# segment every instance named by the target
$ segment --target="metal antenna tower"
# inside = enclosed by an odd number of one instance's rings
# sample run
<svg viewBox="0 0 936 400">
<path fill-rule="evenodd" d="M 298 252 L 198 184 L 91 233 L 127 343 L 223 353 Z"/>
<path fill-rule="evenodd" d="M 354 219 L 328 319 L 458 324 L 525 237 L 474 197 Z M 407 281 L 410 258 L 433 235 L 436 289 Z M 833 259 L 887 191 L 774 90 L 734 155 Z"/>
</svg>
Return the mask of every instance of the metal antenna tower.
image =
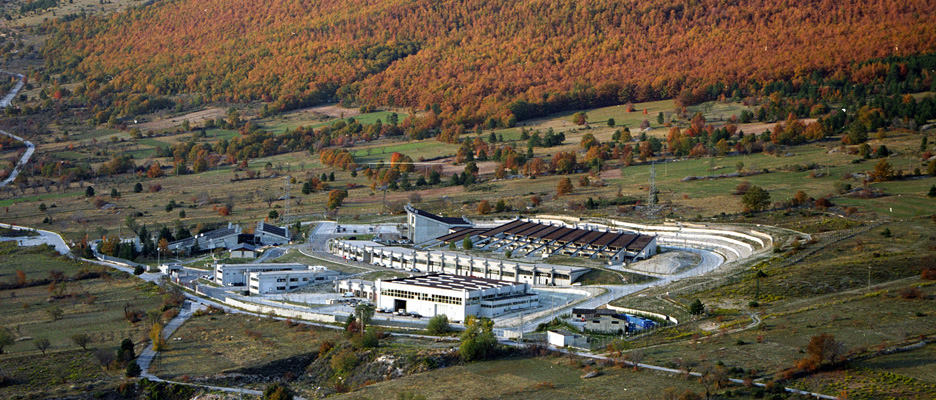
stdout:
<svg viewBox="0 0 936 400">
<path fill-rule="evenodd" d="M 285 190 L 286 194 L 284 214 L 282 220 L 283 222 L 288 223 L 289 209 L 290 200 L 291 200 L 289 193 L 291 184 L 290 181 L 290 177 L 287 175 L 285 178 Z"/>
</svg>

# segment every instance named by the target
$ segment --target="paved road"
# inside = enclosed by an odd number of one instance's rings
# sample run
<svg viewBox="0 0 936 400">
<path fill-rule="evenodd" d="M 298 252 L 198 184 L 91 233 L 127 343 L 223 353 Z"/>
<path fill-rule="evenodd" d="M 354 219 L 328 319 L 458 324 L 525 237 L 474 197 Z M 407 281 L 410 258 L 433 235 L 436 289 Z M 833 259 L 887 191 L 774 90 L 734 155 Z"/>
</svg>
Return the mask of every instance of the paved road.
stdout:
<svg viewBox="0 0 936 400">
<path fill-rule="evenodd" d="M 20 160 L 15 166 L 9 177 L 0 183 L 0 187 L 3 187 L 11 183 L 17 177 L 20 170 L 29 160 L 35 150 L 35 146 L 30 142 L 22 138 L 7 132 L 0 130 L 0 134 L 2 134 L 24 143 L 27 147 L 25 152 Z M 14 87 L 3 99 L 0 99 L 0 108 L 4 108 L 10 106 L 12 101 L 24 85 L 24 79 L 23 75 L 17 74 L 12 74 L 20 80 L 18 82 Z"/>
<path fill-rule="evenodd" d="M 0 239 L 1 240 L 18 240 L 21 246 L 30 246 L 42 244 L 48 244 L 53 246 L 61 254 L 66 255 L 70 254 L 70 248 L 59 234 L 54 232 L 8 224 L 0 223 L 0 227 L 3 227 L 12 229 L 33 230 L 41 235 L 37 237 L 17 238 L 12 238 Z"/>
<path fill-rule="evenodd" d="M 0 99 L 0 108 L 4 108 L 10 106 L 17 93 L 22 89 L 25 83 L 24 80 L 24 76 L 20 74 L 3 73 L 4 75 L 8 74 L 17 77 L 19 80 L 12 90 L 2 99 Z"/>
</svg>

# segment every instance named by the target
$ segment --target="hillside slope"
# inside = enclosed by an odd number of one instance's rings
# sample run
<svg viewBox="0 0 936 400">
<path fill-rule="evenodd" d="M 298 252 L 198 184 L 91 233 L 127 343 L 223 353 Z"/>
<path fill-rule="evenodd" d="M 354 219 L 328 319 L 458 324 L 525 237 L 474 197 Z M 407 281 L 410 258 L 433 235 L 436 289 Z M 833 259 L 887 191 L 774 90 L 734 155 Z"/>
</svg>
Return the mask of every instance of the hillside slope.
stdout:
<svg viewBox="0 0 936 400">
<path fill-rule="evenodd" d="M 99 82 L 102 94 L 112 90 L 154 94 L 203 93 L 213 100 L 268 100 L 279 108 L 297 108 L 338 97 L 350 103 L 424 108 L 434 105 L 445 121 L 471 125 L 492 116 L 502 123 L 513 113 L 520 119 L 552 111 L 673 97 L 685 89 L 696 89 L 694 98 L 731 94 L 731 84 L 804 78 L 817 69 L 838 77 L 856 61 L 936 50 L 936 5 L 928 0 L 756 1 L 706 0 L 677 4 L 667 0 L 547 0 L 318 0 L 198 0 L 165 1 L 105 17 L 87 17 L 48 25 L 53 34 L 43 50 L 51 71 Z M 519 99 L 536 106 L 508 106 Z M 727 88 L 711 86 L 726 82 Z"/>
</svg>

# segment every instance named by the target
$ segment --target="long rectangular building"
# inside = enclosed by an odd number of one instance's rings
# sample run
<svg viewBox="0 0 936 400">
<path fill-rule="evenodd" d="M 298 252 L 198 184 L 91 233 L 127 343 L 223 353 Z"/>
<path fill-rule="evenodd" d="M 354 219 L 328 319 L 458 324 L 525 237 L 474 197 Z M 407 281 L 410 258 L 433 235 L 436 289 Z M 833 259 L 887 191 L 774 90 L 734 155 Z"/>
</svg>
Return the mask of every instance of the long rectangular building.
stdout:
<svg viewBox="0 0 936 400">
<path fill-rule="evenodd" d="M 462 321 L 469 315 L 491 318 L 510 313 L 538 307 L 539 303 L 538 296 L 530 291 L 529 284 L 446 274 L 434 273 L 426 275 L 375 281 L 375 289 L 377 296 L 377 308 L 401 310 L 429 317 L 444 314 L 452 321 Z"/>
<path fill-rule="evenodd" d="M 582 275 L 588 272 L 589 268 L 544 264 L 536 264 L 478 257 L 454 251 L 424 250 L 392 246 L 386 246 L 370 241 L 337 240 L 330 242 L 330 252 L 339 256 L 389 268 L 443 273 L 455 275 L 468 276 L 514 282 L 528 283 L 532 285 L 570 285 Z"/>
<path fill-rule="evenodd" d="M 603 258 L 619 262 L 630 261 L 648 258 L 656 253 L 656 236 L 645 235 L 607 228 L 599 230 L 548 224 L 517 219 L 490 229 L 475 228 L 458 230 L 436 238 L 436 242 L 445 244 L 456 243 L 468 237 L 484 249 L 491 250 L 510 250 L 522 255 L 541 254 L 545 257 L 555 254 L 561 254 L 594 258 Z"/>
</svg>

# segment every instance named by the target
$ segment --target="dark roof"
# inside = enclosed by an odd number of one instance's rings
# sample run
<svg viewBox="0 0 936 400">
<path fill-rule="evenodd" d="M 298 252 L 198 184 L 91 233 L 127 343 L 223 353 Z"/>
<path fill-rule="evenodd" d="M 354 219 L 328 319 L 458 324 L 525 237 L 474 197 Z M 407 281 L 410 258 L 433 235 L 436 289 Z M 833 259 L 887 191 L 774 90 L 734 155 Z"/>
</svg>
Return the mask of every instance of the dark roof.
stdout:
<svg viewBox="0 0 936 400">
<path fill-rule="evenodd" d="M 571 228 L 565 227 L 561 227 L 560 229 L 556 230 L 549 234 L 544 237 L 544 239 L 549 240 L 555 240 L 567 235 L 568 234 L 576 230 Z"/>
<path fill-rule="evenodd" d="M 566 243 L 570 242 L 574 242 L 583 236 L 589 234 L 589 231 L 580 229 L 571 229 L 563 236 L 558 238 L 556 241 Z"/>
<path fill-rule="evenodd" d="M 592 245 L 600 247 L 604 247 L 611 243 L 614 240 L 621 235 L 621 233 L 615 232 L 606 232 L 601 236 L 596 239 L 592 242 Z"/>
<path fill-rule="evenodd" d="M 593 309 L 573 308 L 572 313 L 574 315 L 618 315 L 619 313 L 613 310 L 609 309 Z"/>
<path fill-rule="evenodd" d="M 613 249 L 620 249 L 626 246 L 639 236 L 634 234 L 623 233 L 614 240 L 607 246 Z"/>
<path fill-rule="evenodd" d="M 531 238 L 536 239 L 540 239 L 562 228 L 561 226 L 550 226 L 549 228 L 541 230 L 529 235 Z"/>
<path fill-rule="evenodd" d="M 281 228 L 272 224 L 268 224 L 262 221 L 258 225 L 258 229 L 259 231 L 278 236 L 285 238 L 287 237 L 287 233 L 285 228 Z"/>
<path fill-rule="evenodd" d="M 446 224 L 453 225 L 471 225 L 468 221 L 461 217 L 444 217 L 438 216 L 428 212 L 418 209 L 412 208 L 413 212 L 418 215 L 441 222 Z"/>
<path fill-rule="evenodd" d="M 236 227 L 227 227 L 225 228 L 217 229 L 212 231 L 201 233 L 193 237 L 175 241 L 169 244 L 171 246 L 175 246 L 188 247 L 193 245 L 196 238 L 205 241 L 220 239 L 229 236 L 238 234 Z"/>
<path fill-rule="evenodd" d="M 644 249 L 654 238 L 653 236 L 642 235 L 638 235 L 636 239 L 626 246 L 627 250 L 639 251 Z"/>
<path fill-rule="evenodd" d="M 467 236 L 475 236 L 487 231 L 489 229 L 479 228 L 471 228 L 469 229 L 459 229 L 458 231 L 441 236 L 435 239 L 447 243 L 456 242 L 462 240 Z"/>
<path fill-rule="evenodd" d="M 240 251 L 244 250 L 249 251 L 255 251 L 257 247 L 252 244 L 246 243 L 241 243 L 230 250 L 232 251 Z"/>
<path fill-rule="evenodd" d="M 525 223 L 514 227 L 506 231 L 505 233 L 511 235 L 515 235 L 519 233 L 527 230 L 533 227 L 539 226 L 538 225 L 538 224 L 530 222 L 525 222 Z"/>
<path fill-rule="evenodd" d="M 508 223 L 495 228 L 489 230 L 481 235 L 483 237 L 491 237 L 495 236 L 515 227 L 526 223 L 526 222 L 518 219 Z"/>
<path fill-rule="evenodd" d="M 601 236 L 606 232 L 596 231 L 588 231 L 588 233 L 574 240 L 574 243 L 581 246 L 587 245 L 589 244 L 600 236 Z"/>
<path fill-rule="evenodd" d="M 517 233 L 518 236 L 526 236 L 528 237 L 540 231 L 545 230 L 551 228 L 550 226 L 546 225 L 539 224 L 535 224 L 535 225 Z"/>
<path fill-rule="evenodd" d="M 386 280 L 383 282 L 390 282 L 417 286 L 455 290 L 480 290 L 501 287 L 508 287 L 517 285 L 521 283 L 468 276 L 435 273 L 419 276 L 405 277 Z"/>
</svg>

